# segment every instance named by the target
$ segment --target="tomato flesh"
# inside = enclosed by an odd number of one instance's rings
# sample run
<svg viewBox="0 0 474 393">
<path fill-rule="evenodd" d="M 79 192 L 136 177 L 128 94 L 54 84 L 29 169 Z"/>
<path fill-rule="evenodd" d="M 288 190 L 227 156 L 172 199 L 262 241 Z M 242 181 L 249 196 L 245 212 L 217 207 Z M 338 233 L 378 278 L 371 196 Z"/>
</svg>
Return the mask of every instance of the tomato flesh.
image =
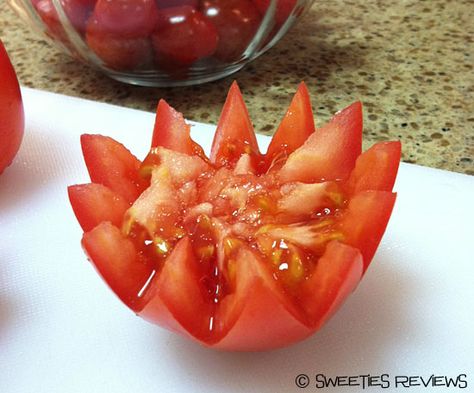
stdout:
<svg viewBox="0 0 474 393">
<path fill-rule="evenodd" d="M 104 279 L 123 302 L 146 319 L 212 347 L 230 350 L 260 350 L 279 347 L 309 336 L 325 322 L 355 288 L 369 265 L 384 232 L 395 201 L 395 195 L 391 191 L 400 156 L 400 145 L 394 142 L 378 144 L 361 155 L 361 105 L 357 103 L 335 115 L 328 125 L 314 132 L 305 87 L 301 86 L 292 104 L 293 109 L 284 119 L 266 156 L 259 152 L 252 126 L 239 89 L 235 83 L 231 88 L 216 132 L 209 160 L 189 137 L 189 128 L 182 116 L 162 101 L 158 106 L 151 151 L 142 163 L 120 144 L 106 137 L 86 135 L 82 139 L 85 160 L 94 184 L 69 187 L 69 194 L 76 216 L 86 232 L 83 239 L 84 248 Z M 296 137 L 289 130 L 300 130 L 303 136 Z M 305 166 L 299 159 L 300 155 L 309 159 Z M 274 158 L 281 153 L 283 158 L 277 165 Z"/>
</svg>

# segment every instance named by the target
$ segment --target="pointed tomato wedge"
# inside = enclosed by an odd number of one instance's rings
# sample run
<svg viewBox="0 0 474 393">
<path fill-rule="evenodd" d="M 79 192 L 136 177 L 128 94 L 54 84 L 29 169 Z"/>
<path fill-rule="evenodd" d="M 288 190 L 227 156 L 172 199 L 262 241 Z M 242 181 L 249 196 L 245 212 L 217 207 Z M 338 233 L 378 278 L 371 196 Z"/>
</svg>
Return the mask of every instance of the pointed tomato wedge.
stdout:
<svg viewBox="0 0 474 393">
<path fill-rule="evenodd" d="M 151 282 L 148 288 L 146 297 L 150 299 L 139 315 L 154 323 L 158 323 L 176 332 L 202 340 L 209 340 L 211 332 L 209 327 L 213 306 L 203 295 L 203 289 L 200 284 L 201 273 L 199 264 L 194 255 L 189 238 L 185 237 L 180 240 L 164 264 L 163 268 Z"/>
<path fill-rule="evenodd" d="M 137 198 L 146 187 L 146 182 L 139 176 L 138 172 L 141 162 L 134 156 L 120 143 L 109 137 L 98 135 L 85 134 L 81 136 L 81 142 L 84 159 L 92 182 L 102 184 L 108 187 L 131 203 Z"/>
<path fill-rule="evenodd" d="M 281 182 L 299 181 L 304 182 L 317 182 L 331 180 L 343 180 L 347 178 L 354 167 L 357 157 L 361 154 L 362 136 L 361 107 L 360 103 L 355 103 L 342 111 L 336 114 L 328 124 L 318 129 L 308 138 L 304 144 L 290 155 L 280 171 Z"/>
<path fill-rule="evenodd" d="M 273 162 L 285 159 L 291 153 L 302 145 L 315 130 L 314 119 L 308 90 L 304 82 L 301 82 L 284 117 L 279 126 L 271 141 L 265 156 L 265 170 L 269 168 Z"/>
<path fill-rule="evenodd" d="M 233 293 L 224 298 L 217 310 L 215 318 L 215 326 L 217 338 L 222 337 L 214 346 L 219 349 L 253 351 L 282 347 L 309 336 L 313 331 L 305 325 L 300 311 L 295 307 L 274 279 L 268 266 L 249 249 L 244 246 L 239 252 L 236 259 L 235 288 Z"/>
<path fill-rule="evenodd" d="M 363 269 L 363 261 L 359 250 L 336 241 L 333 241 L 328 244 L 325 252 L 318 262 L 315 269 L 309 279 L 302 284 L 301 297 L 303 299 L 302 306 L 311 324 L 314 328 L 318 328 L 338 309 L 340 305 L 350 294 L 356 287 L 360 280 Z"/>
<path fill-rule="evenodd" d="M 359 156 L 356 162 L 356 166 L 352 172 L 348 183 L 349 191 L 354 194 L 362 191 L 369 190 L 391 191 L 394 185 L 400 161 L 401 151 L 401 145 L 398 140 L 393 142 L 381 142 L 377 143 Z"/>
<path fill-rule="evenodd" d="M 165 100 L 161 99 L 158 104 L 157 108 L 154 128 L 151 147 L 155 147 L 159 146 L 189 155 L 196 155 L 205 159 L 205 155 L 201 147 L 191 139 L 190 132 L 190 126 L 185 121 L 183 115 L 168 105 L 168 104 Z"/>
<path fill-rule="evenodd" d="M 219 166 L 224 166 L 233 167 L 243 153 L 247 153 L 254 159 L 258 161 L 260 158 L 260 154 L 253 126 L 249 117 L 248 112 L 240 90 L 236 82 L 233 82 L 229 92 L 220 117 L 212 145 L 210 157 L 211 162 Z"/>
<path fill-rule="evenodd" d="M 339 111 L 331 118 L 330 123 L 335 124 L 353 135 L 352 150 L 357 153 L 357 157 L 361 153 L 362 145 L 363 118 L 362 105 L 360 101 L 357 101 L 345 108 Z"/>
<path fill-rule="evenodd" d="M 136 312 L 143 306 L 139 294 L 153 272 L 152 268 L 140 259 L 131 240 L 123 236 L 119 229 L 109 222 L 103 222 L 90 231 L 83 234 L 82 244 L 85 251 L 101 276 L 116 295 L 129 307 Z"/>
<path fill-rule="evenodd" d="M 363 256 L 364 262 L 364 271 L 367 269 L 372 259 L 384 233 L 394 205 L 396 197 L 395 193 L 384 191 L 363 191 L 350 198 L 348 208 L 344 213 L 341 224 L 341 229 L 345 236 L 344 242 L 360 250 Z"/>
<path fill-rule="evenodd" d="M 125 211 L 131 206 L 124 198 L 107 187 L 100 184 L 91 183 L 87 184 L 68 186 L 68 193 L 70 202 L 77 219 L 85 233 L 91 230 L 103 221 L 109 221 L 114 225 L 120 227 L 122 222 Z"/>
</svg>

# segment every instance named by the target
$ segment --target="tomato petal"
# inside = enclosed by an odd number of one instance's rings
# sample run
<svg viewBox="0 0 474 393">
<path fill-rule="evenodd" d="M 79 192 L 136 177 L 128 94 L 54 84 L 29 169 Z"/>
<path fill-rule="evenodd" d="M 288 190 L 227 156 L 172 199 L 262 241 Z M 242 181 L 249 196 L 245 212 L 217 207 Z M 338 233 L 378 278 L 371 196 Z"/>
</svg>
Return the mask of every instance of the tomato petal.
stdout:
<svg viewBox="0 0 474 393">
<path fill-rule="evenodd" d="M 337 241 L 333 241 L 328 244 L 325 252 L 318 262 L 310 278 L 303 283 L 301 290 L 302 305 L 313 327 L 319 328 L 339 307 L 355 288 L 361 279 L 363 268 L 363 262 L 361 253 L 357 249 L 341 243 Z"/>
<path fill-rule="evenodd" d="M 307 182 L 314 182 L 328 180 L 346 179 L 354 167 L 357 157 L 361 154 L 362 138 L 362 112 L 361 105 L 358 101 L 342 111 L 337 113 L 329 123 L 314 132 L 303 145 L 291 154 L 281 169 L 280 176 L 282 182 L 298 181 Z"/>
<path fill-rule="evenodd" d="M 107 187 L 100 184 L 91 183 L 87 184 L 69 186 L 68 191 L 69 199 L 76 217 L 84 232 L 90 231 L 99 224 L 104 221 L 109 221 L 114 225 L 120 227 L 122 223 L 123 217 L 130 204 L 124 198 Z"/>
<path fill-rule="evenodd" d="M 140 165 L 140 161 L 134 156 L 123 145 L 111 138 L 106 136 L 85 134 L 81 136 L 81 142 L 84 159 L 92 182 L 102 184 L 108 187 L 113 191 L 122 196 L 130 203 L 136 199 L 146 187 L 146 182 L 140 178 L 138 172 Z"/>
<path fill-rule="evenodd" d="M 372 190 L 391 191 L 395 182 L 400 160 L 401 152 L 401 144 L 398 140 L 391 142 L 381 142 L 374 145 L 358 157 L 355 168 L 352 172 L 348 182 L 348 186 L 349 192 L 353 194 L 367 190 Z"/>
<path fill-rule="evenodd" d="M 206 157 L 201 147 L 190 138 L 190 126 L 185 121 L 183 115 L 168 105 L 166 101 L 161 99 L 158 104 L 156 114 L 152 142 L 152 147 L 160 146 L 178 152 L 190 155 L 197 155 L 202 158 Z"/>
<path fill-rule="evenodd" d="M 341 229 L 345 236 L 344 242 L 360 250 L 363 256 L 364 262 L 364 271 L 367 269 L 372 259 L 384 233 L 394 205 L 396 197 L 395 193 L 384 191 L 362 191 L 351 198 L 347 209 L 342 218 Z"/>
<path fill-rule="evenodd" d="M 139 259 L 133 243 L 128 239 L 123 236 L 119 229 L 109 222 L 103 222 L 90 231 L 83 234 L 82 244 L 85 251 L 101 276 L 116 295 L 130 308 L 135 311 L 139 310 L 142 306 L 140 297 L 138 295 L 152 273 L 152 269 L 141 261 Z"/>
<path fill-rule="evenodd" d="M 209 340 L 210 333 L 209 324 L 213 305 L 205 300 L 199 282 L 200 277 L 198 262 L 194 256 L 189 238 L 185 237 L 179 241 L 165 263 L 160 273 L 151 283 L 146 297 L 150 299 L 139 315 L 151 322 L 159 324 L 171 330 L 187 336 L 191 336 L 203 340 Z"/>
<path fill-rule="evenodd" d="M 295 150 L 300 147 L 315 130 L 314 118 L 311 106 L 310 96 L 307 88 L 304 82 L 301 82 L 284 117 L 279 126 L 271 141 L 265 156 L 265 160 L 266 170 L 270 167 L 273 161 L 277 160 L 281 157 L 286 157 Z"/>
<path fill-rule="evenodd" d="M 253 351 L 281 347 L 309 336 L 312 332 L 300 318 L 301 312 L 295 308 L 274 279 L 267 265 L 257 257 L 250 249 L 242 247 L 236 259 L 237 266 L 235 292 L 224 298 L 218 306 L 214 322 L 217 336 L 222 338 L 212 346 L 220 349 L 246 351 Z"/>
<path fill-rule="evenodd" d="M 363 118 L 362 103 L 358 101 L 339 111 L 331 118 L 330 123 L 332 124 L 336 124 L 349 133 L 353 136 L 352 140 L 353 144 L 353 149 L 358 152 L 357 156 L 361 154 L 362 144 Z"/>
<path fill-rule="evenodd" d="M 234 167 L 242 154 L 246 153 L 259 160 L 260 154 L 254 130 L 244 101 L 240 90 L 236 82 L 233 82 L 229 92 L 220 117 L 212 145 L 210 157 L 211 162 L 221 166 L 227 166 Z"/>
</svg>

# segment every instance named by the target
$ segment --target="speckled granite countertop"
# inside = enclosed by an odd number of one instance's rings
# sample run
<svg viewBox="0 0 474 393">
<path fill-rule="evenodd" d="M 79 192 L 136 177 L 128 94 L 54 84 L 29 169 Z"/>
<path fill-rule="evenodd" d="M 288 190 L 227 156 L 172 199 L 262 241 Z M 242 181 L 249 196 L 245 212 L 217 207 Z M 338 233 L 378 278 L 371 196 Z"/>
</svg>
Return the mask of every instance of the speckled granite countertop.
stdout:
<svg viewBox="0 0 474 393">
<path fill-rule="evenodd" d="M 271 134 L 282 116 L 299 81 L 305 80 L 313 96 L 313 107 L 319 124 L 328 119 L 332 113 L 359 98 L 365 105 L 365 147 L 379 140 L 402 139 L 404 161 L 470 174 L 474 174 L 474 7 L 471 0 L 406 0 L 402 1 L 376 0 L 358 1 L 332 0 L 317 2 L 301 22 L 271 50 L 238 73 L 220 81 L 197 87 L 163 89 L 128 86 L 109 79 L 88 67 L 77 63 L 42 41 L 19 20 L 4 1 L 0 6 L 0 36 L 11 56 L 22 84 L 31 87 L 144 110 L 153 111 L 158 99 L 162 97 L 192 120 L 216 123 L 228 87 L 234 78 L 238 80 L 258 132 Z"/>
</svg>

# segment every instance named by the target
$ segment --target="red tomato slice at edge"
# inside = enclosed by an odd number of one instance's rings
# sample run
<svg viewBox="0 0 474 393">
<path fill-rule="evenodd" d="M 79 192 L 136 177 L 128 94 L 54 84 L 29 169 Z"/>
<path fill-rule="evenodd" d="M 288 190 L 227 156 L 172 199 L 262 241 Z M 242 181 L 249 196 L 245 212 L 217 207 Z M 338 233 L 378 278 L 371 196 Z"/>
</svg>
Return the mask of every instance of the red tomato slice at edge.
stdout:
<svg viewBox="0 0 474 393">
<path fill-rule="evenodd" d="M 109 222 L 103 222 L 90 231 L 83 234 L 82 242 L 83 248 L 98 272 L 113 292 L 130 308 L 135 311 L 139 310 L 142 306 L 142 299 L 137 296 L 148 280 L 153 270 L 139 259 L 135 248 L 131 240 L 123 236 L 120 230 Z"/>
<path fill-rule="evenodd" d="M 130 205 L 124 198 L 107 187 L 103 185 L 94 183 L 75 185 L 68 187 L 68 194 L 70 202 L 76 217 L 84 232 L 90 231 L 102 222 L 107 220 L 117 227 L 121 226 L 124 214 Z"/>
<path fill-rule="evenodd" d="M 109 137 L 98 135 L 83 134 L 81 137 L 81 143 L 84 159 L 92 182 L 102 184 L 108 187 L 131 203 L 136 200 L 147 185 L 145 181 L 139 177 L 138 172 L 141 162 L 134 156 L 120 143 Z"/>
<path fill-rule="evenodd" d="M 218 123 L 217 128 L 212 144 L 210 158 L 211 162 L 220 166 L 233 166 L 239 159 L 242 154 L 246 153 L 258 160 L 260 159 L 260 153 L 254 130 L 244 101 L 240 89 L 235 81 L 231 86 Z"/>
<path fill-rule="evenodd" d="M 360 103 L 356 102 L 335 115 L 330 122 L 310 135 L 304 144 L 290 155 L 281 170 L 280 177 L 283 182 L 298 181 L 307 182 L 346 179 L 354 168 L 357 157 L 361 154 L 362 142 L 362 108 Z"/>
<path fill-rule="evenodd" d="M 140 316 L 152 322 L 157 323 L 185 336 L 190 336 L 199 340 L 208 341 L 210 336 L 209 321 L 212 311 L 212 305 L 205 301 L 202 291 L 199 285 L 199 270 L 189 238 L 185 237 L 181 239 L 165 262 L 162 269 L 150 285 L 147 296 L 150 300 L 140 312 Z"/>
<path fill-rule="evenodd" d="M 343 302 L 357 286 L 361 278 L 363 270 L 363 262 L 361 253 L 357 249 L 334 240 L 327 245 L 325 252 L 319 260 L 317 265 L 311 276 L 303 285 L 301 295 L 303 307 L 313 327 L 317 328 L 321 327 L 324 323 L 339 307 Z"/>
<path fill-rule="evenodd" d="M 358 157 L 355 167 L 350 176 L 348 183 L 348 189 L 351 194 L 355 194 L 362 191 L 369 190 L 392 191 L 398 170 L 401 154 L 401 143 L 398 141 L 391 142 L 380 142 L 375 144 L 370 148 Z"/>
<path fill-rule="evenodd" d="M 218 337 L 222 337 L 213 347 L 226 350 L 253 351 L 281 347 L 309 336 L 313 330 L 307 327 L 300 310 L 295 307 L 274 279 L 267 265 L 254 254 L 250 249 L 243 247 L 239 252 L 236 259 L 236 279 L 235 292 L 223 299 L 216 312 L 216 327 Z"/>
<path fill-rule="evenodd" d="M 375 253 L 387 226 L 396 198 L 396 194 L 388 191 L 363 191 L 351 197 L 348 207 L 342 218 L 341 225 L 341 229 L 345 236 L 344 244 L 345 243 L 360 250 L 363 256 L 364 262 L 364 272 L 368 267 Z"/>
<path fill-rule="evenodd" d="M 202 147 L 192 140 L 190 136 L 190 126 L 185 121 L 183 115 L 171 107 L 165 100 L 161 99 L 158 104 L 157 108 L 151 147 L 163 146 L 162 147 L 186 154 L 191 155 L 195 154 L 204 159 L 205 157 Z"/>
<path fill-rule="evenodd" d="M 315 130 L 314 120 L 309 93 L 305 83 L 301 82 L 297 90 L 285 115 L 271 141 L 265 156 L 265 169 L 269 168 L 274 160 L 280 158 L 285 158 L 291 153 L 302 145 Z"/>
</svg>

